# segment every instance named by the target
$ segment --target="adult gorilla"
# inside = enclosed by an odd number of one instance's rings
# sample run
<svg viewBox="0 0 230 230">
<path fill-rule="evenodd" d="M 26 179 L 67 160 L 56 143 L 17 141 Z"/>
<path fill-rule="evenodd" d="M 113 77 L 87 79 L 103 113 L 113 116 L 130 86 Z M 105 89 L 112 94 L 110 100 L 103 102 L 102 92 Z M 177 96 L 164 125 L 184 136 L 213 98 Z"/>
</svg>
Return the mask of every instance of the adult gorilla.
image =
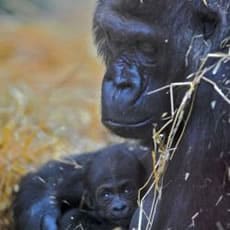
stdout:
<svg viewBox="0 0 230 230">
<path fill-rule="evenodd" d="M 151 208 L 154 193 L 148 195 L 144 203 L 144 209 L 151 217 L 152 222 L 147 225 L 147 220 L 144 216 L 139 223 L 139 229 L 156 229 L 160 230 L 169 229 L 229 229 L 230 225 L 229 207 L 230 201 L 229 188 L 230 138 L 230 107 L 229 103 L 230 67 L 229 61 L 230 11 L 230 0 L 193 0 L 189 1 L 171 0 L 99 0 L 94 19 L 94 30 L 99 52 L 104 58 L 107 68 L 103 82 L 102 91 L 102 120 L 105 125 L 116 134 L 126 137 L 145 139 L 150 139 L 152 135 L 153 123 L 156 130 L 160 129 L 165 123 L 165 115 L 169 114 L 175 120 L 186 86 L 178 87 L 174 90 L 170 90 L 167 86 L 174 82 L 187 82 L 186 76 L 190 75 L 189 81 L 196 79 L 191 87 L 195 86 L 181 114 L 179 125 L 173 128 L 176 132 L 170 132 L 169 125 L 161 135 L 165 140 L 169 140 L 172 135 L 177 140 L 181 140 L 179 145 L 170 145 L 177 148 L 171 160 L 165 167 L 163 190 L 159 202 Z M 131 226 L 137 227 L 138 212 L 134 217 Z M 210 53 L 218 53 L 207 59 L 203 59 Z M 186 120 L 190 114 L 190 119 Z"/>
</svg>

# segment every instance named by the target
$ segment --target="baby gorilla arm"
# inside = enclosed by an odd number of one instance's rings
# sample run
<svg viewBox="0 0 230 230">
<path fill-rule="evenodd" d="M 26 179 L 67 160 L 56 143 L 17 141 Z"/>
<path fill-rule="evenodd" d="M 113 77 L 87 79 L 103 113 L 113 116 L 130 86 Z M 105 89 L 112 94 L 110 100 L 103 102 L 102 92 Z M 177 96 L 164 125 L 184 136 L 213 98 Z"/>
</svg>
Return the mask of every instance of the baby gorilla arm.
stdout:
<svg viewBox="0 0 230 230">
<path fill-rule="evenodd" d="M 83 165 L 93 156 L 86 154 L 66 159 L 62 162 L 54 161 L 49 162 L 39 170 L 37 172 L 26 175 L 22 180 L 19 191 L 14 202 L 14 209 L 15 229 L 20 230 L 57 230 L 57 221 L 61 213 L 62 207 L 67 204 L 76 205 L 80 202 L 84 190 L 83 185 L 83 178 L 84 174 L 83 170 L 79 165 Z"/>
<path fill-rule="evenodd" d="M 144 149 L 138 146 L 134 146 L 126 144 L 119 144 L 88 154 L 83 154 L 71 157 L 62 161 L 52 161 L 48 163 L 35 173 L 31 173 L 24 177 L 20 185 L 20 190 L 14 202 L 14 210 L 15 228 L 18 230 L 55 230 L 69 226 L 68 229 L 74 229 L 81 224 L 85 229 L 92 230 L 109 230 L 116 226 L 124 227 L 128 227 L 130 219 L 136 208 L 137 192 L 139 187 L 146 181 L 146 177 L 149 167 L 145 162 L 153 162 L 145 159 L 151 156 L 148 149 Z"/>
</svg>

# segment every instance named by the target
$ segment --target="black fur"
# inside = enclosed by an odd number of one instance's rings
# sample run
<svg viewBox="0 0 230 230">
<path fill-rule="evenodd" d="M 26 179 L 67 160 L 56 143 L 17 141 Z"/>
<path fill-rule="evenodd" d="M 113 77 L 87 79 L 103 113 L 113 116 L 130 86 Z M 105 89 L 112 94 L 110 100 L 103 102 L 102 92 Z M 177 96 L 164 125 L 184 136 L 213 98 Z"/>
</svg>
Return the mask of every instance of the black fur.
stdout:
<svg viewBox="0 0 230 230">
<path fill-rule="evenodd" d="M 14 202 L 14 209 L 15 229 L 20 230 L 53 230 L 76 229 L 76 226 L 82 225 L 85 230 L 100 230 L 104 229 L 109 230 L 117 226 L 127 229 L 131 218 L 137 207 L 137 196 L 138 190 L 145 182 L 151 166 L 151 160 L 146 158 L 151 158 L 150 150 L 136 145 L 128 144 L 119 144 L 91 153 L 78 155 L 74 155 L 62 161 L 53 161 L 49 162 L 36 172 L 26 175 L 22 180 L 19 191 Z"/>
<path fill-rule="evenodd" d="M 98 4 L 94 19 L 95 40 L 98 46 L 99 53 L 104 57 L 106 68 L 102 89 L 102 122 L 111 130 L 118 135 L 143 139 L 151 139 L 153 124 L 157 130 L 165 123 L 162 113 L 170 115 L 170 102 L 168 89 L 152 94 L 147 93 L 172 83 L 189 81 L 186 76 L 197 72 L 202 60 L 210 53 L 229 53 L 230 19 L 230 0 L 211 0 L 207 1 L 197 0 L 188 1 L 174 0 L 100 0 Z M 164 230 L 169 229 L 230 229 L 230 216 L 229 211 L 230 197 L 229 193 L 230 135 L 230 105 L 217 91 L 210 82 L 201 80 L 196 92 L 195 101 L 189 122 L 180 144 L 166 172 L 162 197 L 157 209 L 153 224 L 150 229 Z M 228 58 L 217 67 L 205 73 L 205 77 L 216 84 L 229 99 L 230 74 L 230 62 Z M 175 107 L 179 107 L 183 93 L 180 86 L 174 91 Z M 221 58 L 209 58 L 204 67 L 207 68 L 218 63 Z M 153 195 L 150 194 L 144 204 L 147 214 L 150 210 Z M 132 221 L 131 227 L 137 226 L 138 211 Z M 191 176 L 185 181 L 185 174 Z M 144 217 L 143 230 L 146 222 Z M 164 135 L 168 135 L 167 130 Z"/>
</svg>

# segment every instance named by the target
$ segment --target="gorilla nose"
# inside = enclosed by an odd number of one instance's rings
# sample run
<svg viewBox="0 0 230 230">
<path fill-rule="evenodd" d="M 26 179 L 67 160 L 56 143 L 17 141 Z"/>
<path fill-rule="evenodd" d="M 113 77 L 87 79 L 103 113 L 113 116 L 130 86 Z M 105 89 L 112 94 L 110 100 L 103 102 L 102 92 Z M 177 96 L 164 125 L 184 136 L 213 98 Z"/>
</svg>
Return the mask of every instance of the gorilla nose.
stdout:
<svg viewBox="0 0 230 230">
<path fill-rule="evenodd" d="M 127 65 L 118 65 L 114 68 L 116 68 L 115 75 L 113 81 L 116 88 L 121 89 L 139 89 L 141 85 L 141 77 L 137 68 L 137 66 L 133 65 L 129 66 Z"/>
<path fill-rule="evenodd" d="M 114 82 L 117 88 L 121 89 L 132 88 L 133 86 L 133 84 L 130 78 L 125 77 L 121 76 L 117 76 L 114 80 Z"/>
<path fill-rule="evenodd" d="M 118 204 L 114 206 L 113 209 L 114 212 L 119 212 L 124 210 L 128 207 L 127 206 L 126 204 Z"/>
<path fill-rule="evenodd" d="M 126 203 L 127 202 L 123 202 L 121 201 L 119 202 L 115 202 L 117 203 L 113 205 L 112 210 L 114 216 L 117 217 L 121 218 L 122 217 L 126 215 L 128 211 L 128 207 Z"/>
</svg>

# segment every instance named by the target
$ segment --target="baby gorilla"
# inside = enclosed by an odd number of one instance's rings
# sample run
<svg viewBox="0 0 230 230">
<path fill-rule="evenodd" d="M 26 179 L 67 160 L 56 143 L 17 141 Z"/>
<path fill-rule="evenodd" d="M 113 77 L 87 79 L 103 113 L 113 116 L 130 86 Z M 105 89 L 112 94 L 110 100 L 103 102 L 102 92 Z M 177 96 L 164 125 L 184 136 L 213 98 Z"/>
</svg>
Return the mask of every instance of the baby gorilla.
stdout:
<svg viewBox="0 0 230 230">
<path fill-rule="evenodd" d="M 144 171 L 140 163 L 132 151 L 121 151 L 113 147 L 110 151 L 102 151 L 91 161 L 85 166 L 85 196 L 88 204 L 86 205 L 89 210 L 83 210 L 75 209 L 71 210 L 64 215 L 60 222 L 60 230 L 71 229 L 76 229 L 77 226 L 81 226 L 85 229 L 90 230 L 102 229 L 109 230 L 115 227 L 121 227 L 124 229 L 128 228 L 132 216 L 137 206 L 138 189 L 144 184 Z"/>
<path fill-rule="evenodd" d="M 123 229 L 128 229 L 131 218 L 137 206 L 138 189 L 144 184 L 151 172 L 152 163 L 150 149 L 137 145 L 124 143 L 116 145 L 94 152 L 77 155 L 73 155 L 61 161 L 50 161 L 36 172 L 26 175 L 22 180 L 20 184 L 20 189 L 14 201 L 14 211 L 15 229 L 20 230 L 69 230 L 73 229 L 96 230 L 111 230 L 116 227 Z"/>
</svg>

